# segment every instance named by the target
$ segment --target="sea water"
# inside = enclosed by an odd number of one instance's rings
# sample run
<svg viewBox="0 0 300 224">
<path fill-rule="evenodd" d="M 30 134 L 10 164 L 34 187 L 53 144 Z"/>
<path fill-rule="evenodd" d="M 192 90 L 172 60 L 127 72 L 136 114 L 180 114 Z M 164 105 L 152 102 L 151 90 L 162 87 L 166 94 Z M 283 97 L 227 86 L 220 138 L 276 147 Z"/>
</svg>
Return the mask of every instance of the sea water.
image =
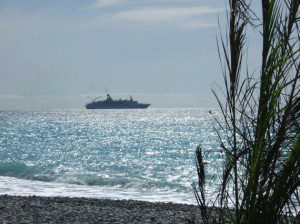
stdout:
<svg viewBox="0 0 300 224">
<path fill-rule="evenodd" d="M 195 147 L 200 144 L 204 151 L 205 158 L 209 164 L 207 167 L 208 191 L 214 192 L 218 186 L 214 182 L 221 174 L 222 157 L 214 128 L 217 124 L 206 109 L 149 109 L 145 110 L 97 110 L 57 111 L 0 111 L 0 194 L 21 195 L 58 196 L 145 200 L 150 201 L 160 201 L 186 203 L 195 203 L 192 187 L 192 183 L 198 180 L 195 165 Z"/>
</svg>

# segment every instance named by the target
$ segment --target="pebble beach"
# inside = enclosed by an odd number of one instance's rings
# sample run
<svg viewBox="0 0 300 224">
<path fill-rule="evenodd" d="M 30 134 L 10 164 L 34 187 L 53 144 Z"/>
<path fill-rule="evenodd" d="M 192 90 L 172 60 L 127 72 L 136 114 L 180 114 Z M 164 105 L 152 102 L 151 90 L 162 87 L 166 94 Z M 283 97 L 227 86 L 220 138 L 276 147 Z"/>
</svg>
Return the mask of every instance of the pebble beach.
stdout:
<svg viewBox="0 0 300 224">
<path fill-rule="evenodd" d="M 200 224 L 199 215 L 199 211 L 197 207 L 192 205 L 157 202 L 156 203 L 150 202 L 130 200 L 91 199 L 89 198 L 78 198 L 58 197 L 16 196 L 2 195 L 0 198 L 0 223 L 12 224 L 21 223 L 44 223 L 59 224 L 70 223 L 108 223 L 159 223 L 163 224 L 172 223 L 192 223 L 193 220 Z"/>
</svg>

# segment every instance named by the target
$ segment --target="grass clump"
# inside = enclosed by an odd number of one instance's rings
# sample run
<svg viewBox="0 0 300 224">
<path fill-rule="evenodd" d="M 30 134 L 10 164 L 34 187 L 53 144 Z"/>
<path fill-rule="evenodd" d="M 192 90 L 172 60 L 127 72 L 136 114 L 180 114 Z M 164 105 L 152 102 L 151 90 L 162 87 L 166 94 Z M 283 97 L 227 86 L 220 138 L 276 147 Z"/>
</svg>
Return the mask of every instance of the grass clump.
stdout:
<svg viewBox="0 0 300 224">
<path fill-rule="evenodd" d="M 198 147 L 196 151 L 198 181 L 195 192 L 204 223 L 255 223 L 264 224 L 285 222 L 290 223 L 300 221 L 300 200 L 299 196 L 300 176 L 300 59 L 299 0 L 260 0 L 260 14 L 256 13 L 250 1 L 244 0 L 229 0 L 228 6 L 228 25 L 226 35 L 221 37 L 218 42 L 220 58 L 224 80 L 223 99 L 214 92 L 222 114 L 222 120 L 216 119 L 218 126 L 218 133 L 221 149 L 225 158 L 222 177 L 217 198 L 213 205 L 220 207 L 213 212 L 208 207 L 209 203 L 206 198 L 205 179 L 206 165 L 203 161 L 202 149 Z M 247 40 L 247 32 L 250 28 L 261 36 L 261 63 L 257 72 L 249 74 L 245 59 Z"/>
</svg>

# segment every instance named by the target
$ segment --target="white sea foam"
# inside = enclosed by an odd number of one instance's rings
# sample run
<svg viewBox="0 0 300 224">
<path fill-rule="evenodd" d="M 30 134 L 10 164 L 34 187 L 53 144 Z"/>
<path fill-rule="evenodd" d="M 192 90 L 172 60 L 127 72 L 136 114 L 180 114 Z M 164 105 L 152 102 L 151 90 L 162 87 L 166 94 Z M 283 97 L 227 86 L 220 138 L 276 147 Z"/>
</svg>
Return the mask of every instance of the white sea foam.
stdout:
<svg viewBox="0 0 300 224">
<path fill-rule="evenodd" d="M 63 197 L 75 197 L 96 198 L 101 199 L 105 198 L 112 199 L 127 199 L 147 201 L 156 202 L 168 202 L 188 204 L 195 204 L 196 202 L 192 192 L 188 193 L 177 192 L 163 191 L 145 191 L 129 188 L 126 189 L 118 187 L 106 187 L 94 186 L 49 182 L 36 181 L 19 179 L 17 178 L 0 176 L 0 195 L 8 194 L 6 195 L 31 196 L 39 196 L 52 197 L 56 196 Z"/>
</svg>

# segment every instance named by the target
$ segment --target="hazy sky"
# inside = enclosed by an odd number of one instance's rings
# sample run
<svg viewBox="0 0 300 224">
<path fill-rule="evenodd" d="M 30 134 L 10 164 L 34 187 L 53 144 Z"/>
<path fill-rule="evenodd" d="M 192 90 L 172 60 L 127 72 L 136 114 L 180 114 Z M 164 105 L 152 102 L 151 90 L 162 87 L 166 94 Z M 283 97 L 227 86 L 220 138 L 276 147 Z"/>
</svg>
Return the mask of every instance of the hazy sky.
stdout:
<svg viewBox="0 0 300 224">
<path fill-rule="evenodd" d="M 104 93 L 106 88 L 114 97 L 124 97 L 130 94 L 140 101 L 152 103 L 153 107 L 186 107 L 213 106 L 211 88 L 213 84 L 222 82 L 216 44 L 216 37 L 218 33 L 218 17 L 222 26 L 225 26 L 225 2 L 217 0 L 76 0 L 0 0 L 0 109 L 17 109 L 82 108 L 88 96 L 93 97 Z"/>
</svg>

